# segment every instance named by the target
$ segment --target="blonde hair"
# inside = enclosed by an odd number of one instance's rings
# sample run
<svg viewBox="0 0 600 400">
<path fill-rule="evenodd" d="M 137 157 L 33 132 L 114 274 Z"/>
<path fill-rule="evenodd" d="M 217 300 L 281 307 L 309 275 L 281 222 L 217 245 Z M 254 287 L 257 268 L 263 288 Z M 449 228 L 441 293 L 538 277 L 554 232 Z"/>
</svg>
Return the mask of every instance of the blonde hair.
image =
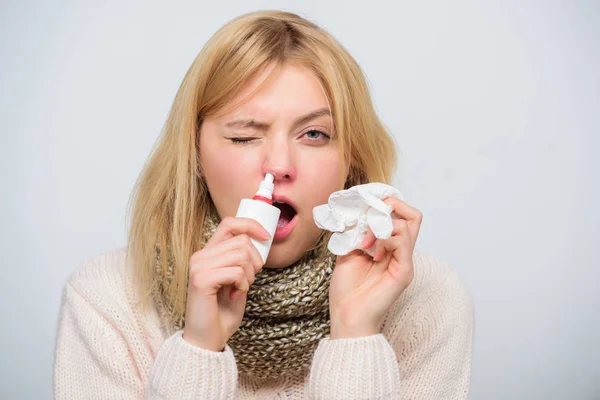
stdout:
<svg viewBox="0 0 600 400">
<path fill-rule="evenodd" d="M 160 286 L 159 276 L 155 271 L 155 247 L 158 243 L 161 249 L 169 248 L 176 267 L 168 289 L 170 298 L 174 300 L 174 314 L 182 317 L 185 312 L 187 294 L 189 259 L 194 252 L 199 250 L 205 219 L 214 206 L 200 172 L 198 139 L 203 118 L 215 114 L 230 105 L 239 90 L 262 70 L 272 64 L 296 63 L 312 70 L 319 79 L 329 102 L 341 152 L 348 168 L 346 187 L 371 182 L 390 182 L 395 168 L 396 158 L 395 143 L 380 121 L 374 109 L 364 74 L 355 60 L 330 34 L 309 21 L 292 13 L 277 11 L 262 11 L 245 14 L 232 20 L 218 30 L 205 45 L 188 70 L 179 88 L 162 132 L 137 181 L 130 200 L 130 222 L 127 257 L 133 267 L 132 271 L 141 307 L 145 310 L 155 289 Z M 161 252 L 162 266 L 166 266 L 166 252 Z"/>
</svg>

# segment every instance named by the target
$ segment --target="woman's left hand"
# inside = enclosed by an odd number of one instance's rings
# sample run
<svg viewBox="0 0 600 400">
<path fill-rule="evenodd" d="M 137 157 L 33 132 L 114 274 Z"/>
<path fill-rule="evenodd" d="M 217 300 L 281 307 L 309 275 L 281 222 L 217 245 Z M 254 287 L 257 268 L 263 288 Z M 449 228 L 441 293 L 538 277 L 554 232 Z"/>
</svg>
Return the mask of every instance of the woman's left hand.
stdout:
<svg viewBox="0 0 600 400">
<path fill-rule="evenodd" d="M 395 301 L 413 280 L 414 272 L 412 256 L 422 220 L 422 213 L 401 200 L 389 196 L 384 202 L 393 207 L 392 215 L 399 219 L 393 219 L 392 236 L 387 240 L 376 239 L 370 229 L 362 244 L 362 249 L 368 249 L 376 242 L 374 258 L 360 250 L 356 250 L 344 256 L 338 256 L 331 280 L 329 293 L 331 328 L 331 339 L 368 336 L 378 333 L 383 317 Z"/>
</svg>

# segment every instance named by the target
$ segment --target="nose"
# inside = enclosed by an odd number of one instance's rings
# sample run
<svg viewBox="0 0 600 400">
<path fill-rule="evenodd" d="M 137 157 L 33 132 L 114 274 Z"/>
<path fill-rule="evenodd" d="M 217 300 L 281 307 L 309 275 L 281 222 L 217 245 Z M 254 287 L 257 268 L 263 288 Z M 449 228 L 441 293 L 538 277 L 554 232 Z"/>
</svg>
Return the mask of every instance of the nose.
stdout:
<svg viewBox="0 0 600 400">
<path fill-rule="evenodd" d="M 268 146 L 266 146 L 263 164 L 262 167 L 262 174 L 270 173 L 274 175 L 275 182 L 293 181 L 296 177 L 296 170 L 294 149 L 287 140 L 282 138 L 277 140 L 271 140 Z"/>
</svg>

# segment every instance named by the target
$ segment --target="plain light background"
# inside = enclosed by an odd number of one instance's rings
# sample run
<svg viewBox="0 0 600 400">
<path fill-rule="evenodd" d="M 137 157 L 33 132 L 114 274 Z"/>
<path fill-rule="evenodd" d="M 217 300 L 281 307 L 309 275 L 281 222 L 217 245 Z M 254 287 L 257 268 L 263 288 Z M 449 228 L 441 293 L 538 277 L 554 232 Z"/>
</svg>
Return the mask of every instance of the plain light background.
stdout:
<svg viewBox="0 0 600 400">
<path fill-rule="evenodd" d="M 66 279 L 84 260 L 126 244 L 126 210 L 129 193 L 161 129 L 180 82 L 202 45 L 226 21 L 246 11 L 274 8 L 297 12 L 329 30 L 359 61 L 369 79 L 378 112 L 403 149 L 402 162 L 396 181 L 410 203 L 425 213 L 418 248 L 446 261 L 465 279 L 476 305 L 476 331 L 471 390 L 471 399 L 600 399 L 599 240 L 600 236 L 598 136 L 600 132 L 600 5 L 596 2 L 473 2 L 287 2 L 113 1 L 99 2 L 77 0 L 57 2 L 3 1 L 0 7 L 0 106 L 2 193 L 2 255 L 0 399 L 51 399 L 53 356 L 61 294 Z"/>
</svg>

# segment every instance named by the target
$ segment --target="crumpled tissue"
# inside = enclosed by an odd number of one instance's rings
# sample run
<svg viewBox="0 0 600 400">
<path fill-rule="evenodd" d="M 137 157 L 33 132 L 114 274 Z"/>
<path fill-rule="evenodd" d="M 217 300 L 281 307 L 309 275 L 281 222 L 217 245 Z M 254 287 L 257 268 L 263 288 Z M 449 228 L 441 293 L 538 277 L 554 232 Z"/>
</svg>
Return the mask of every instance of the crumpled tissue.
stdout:
<svg viewBox="0 0 600 400">
<path fill-rule="evenodd" d="M 399 190 L 389 185 L 381 183 L 369 183 L 352 187 L 348 189 L 335 192 L 330 195 L 328 203 L 314 207 L 313 212 L 314 221 L 319 228 L 334 232 L 328 244 L 328 248 L 334 255 L 345 255 L 356 249 L 360 249 L 361 243 L 370 228 L 377 239 L 387 239 L 391 237 L 393 226 L 391 213 L 393 208 L 382 201 L 382 199 L 393 197 L 404 200 Z M 375 244 L 370 249 L 361 249 L 372 257 L 374 255 Z"/>
</svg>

